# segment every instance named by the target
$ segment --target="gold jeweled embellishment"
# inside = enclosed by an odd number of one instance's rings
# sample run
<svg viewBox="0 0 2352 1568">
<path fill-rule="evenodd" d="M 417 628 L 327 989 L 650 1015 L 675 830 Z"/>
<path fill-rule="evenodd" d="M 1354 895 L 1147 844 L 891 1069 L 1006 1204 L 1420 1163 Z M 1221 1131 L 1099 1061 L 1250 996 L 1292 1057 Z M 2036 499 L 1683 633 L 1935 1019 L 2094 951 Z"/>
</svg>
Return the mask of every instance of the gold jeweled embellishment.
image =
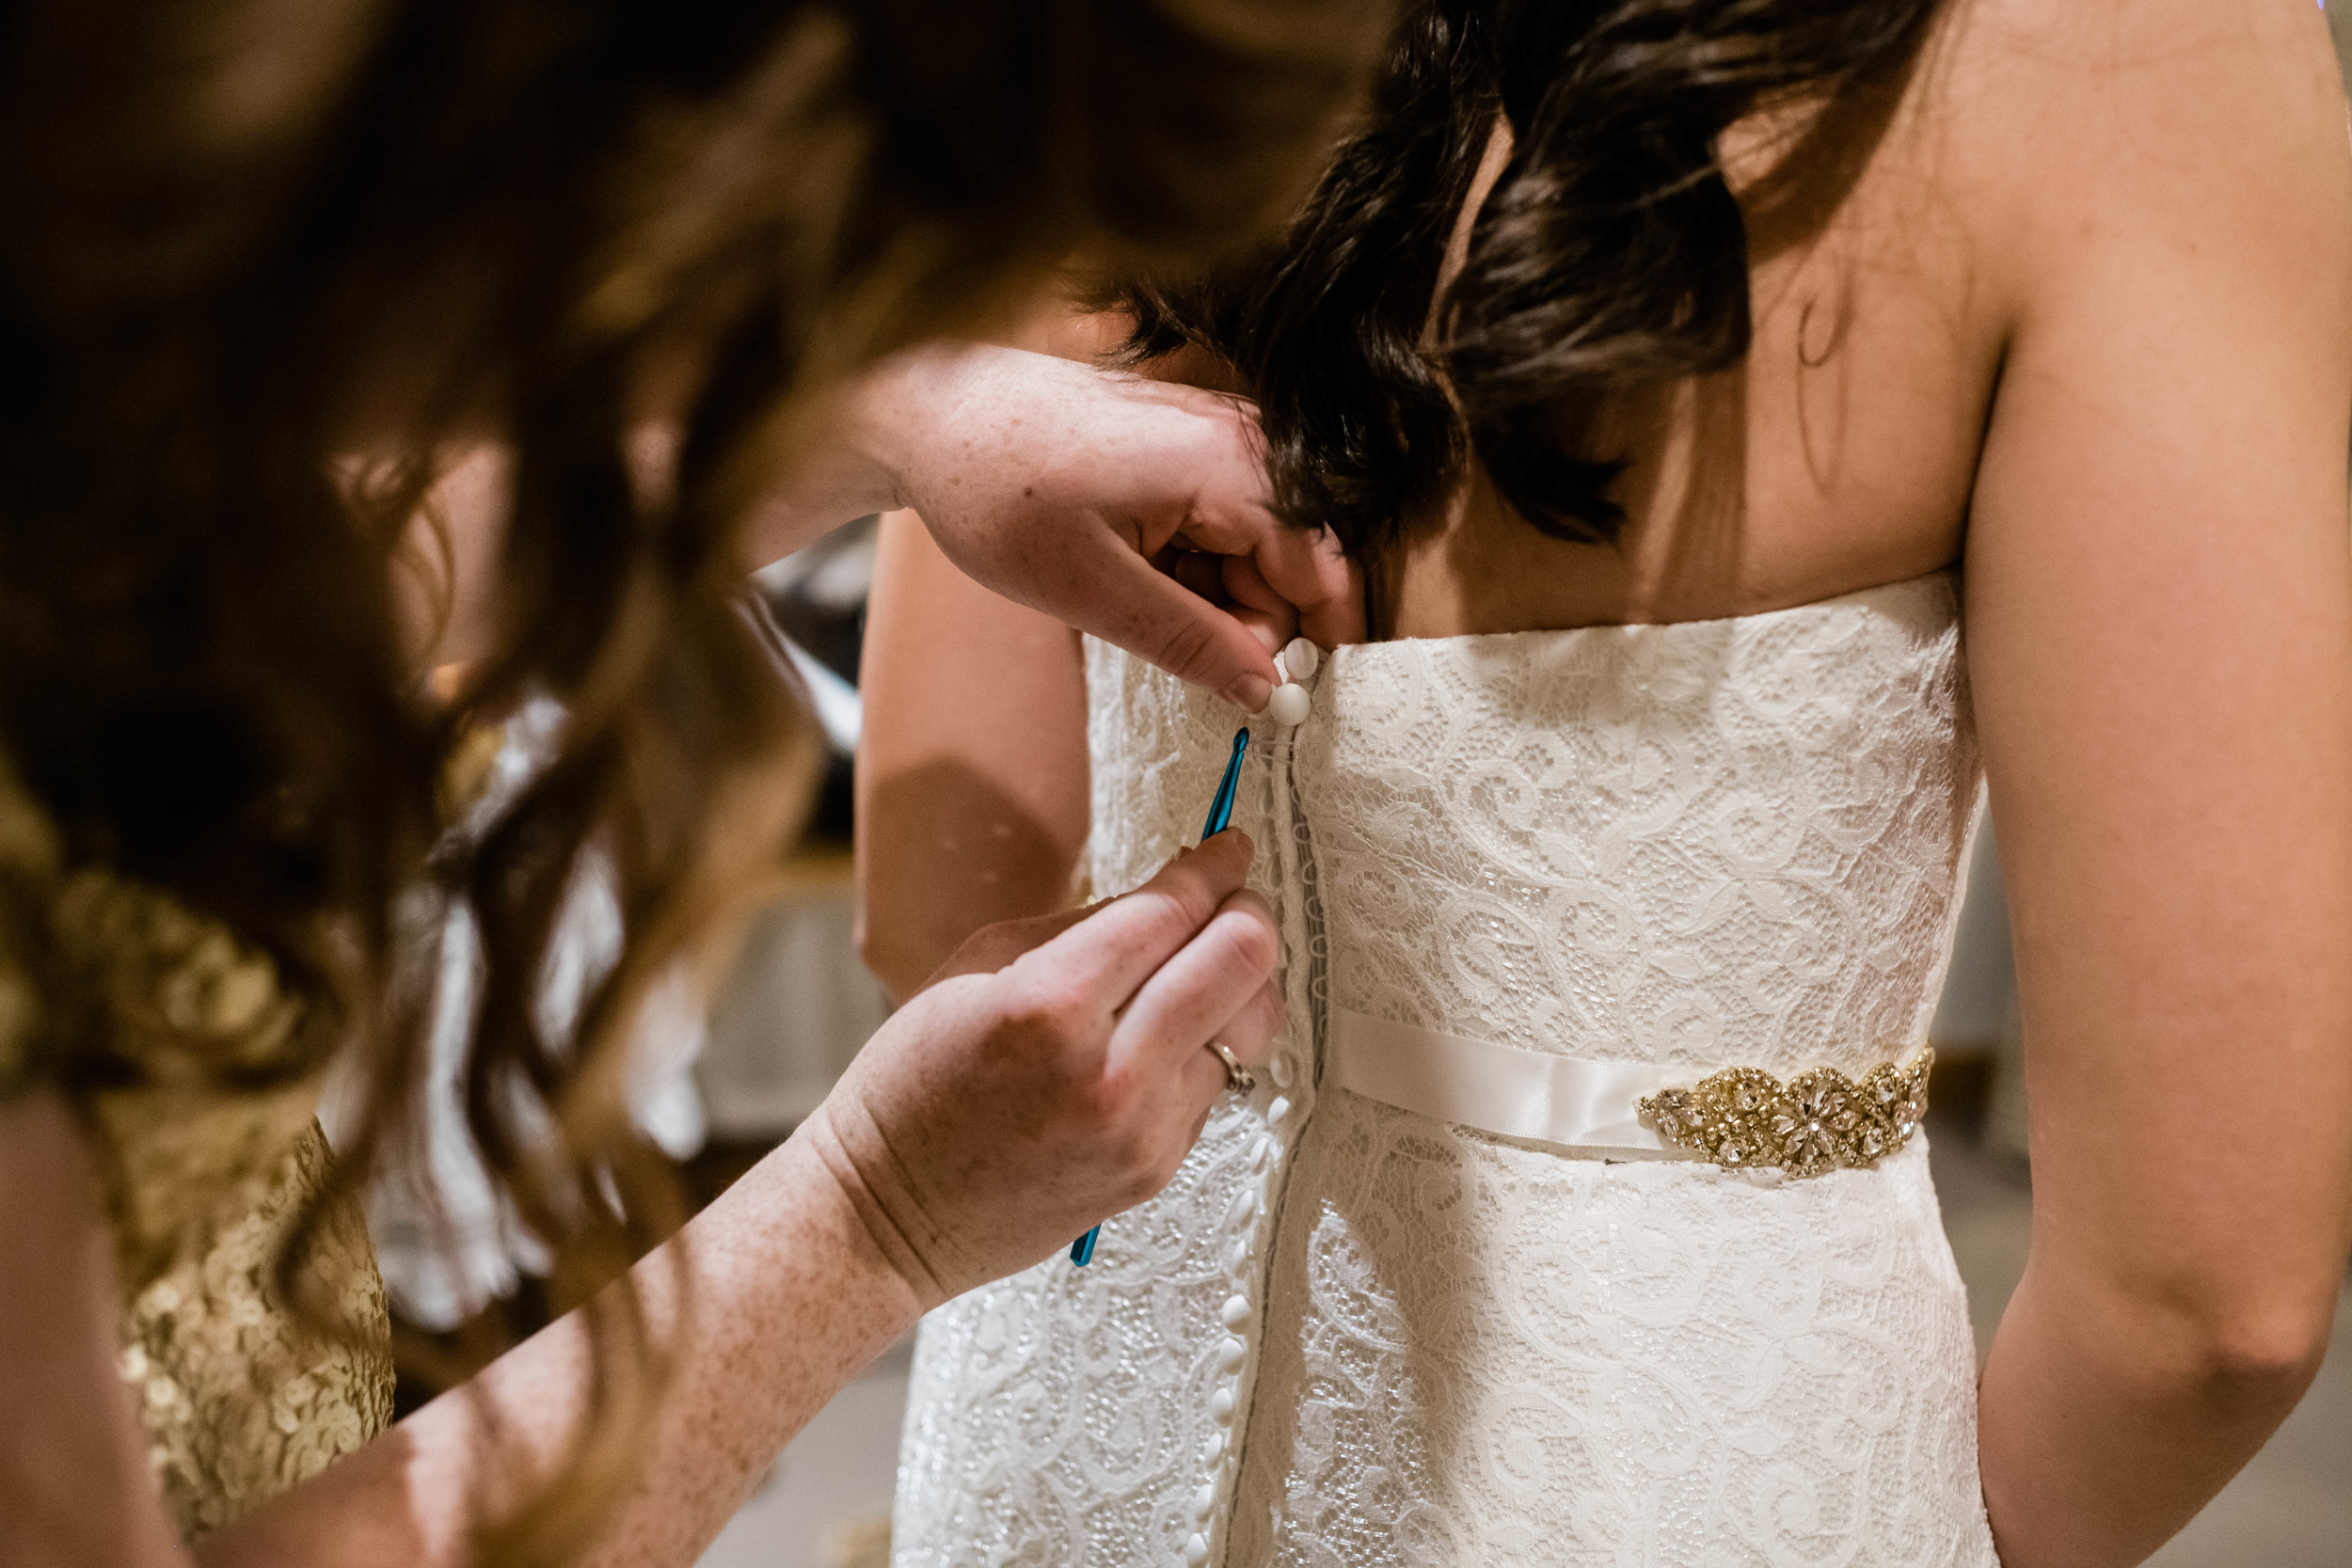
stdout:
<svg viewBox="0 0 2352 1568">
<path fill-rule="evenodd" d="M 1906 1064 L 1881 1063 L 1868 1069 L 1858 1084 L 1833 1067 L 1810 1069 L 1785 1084 L 1761 1069 L 1740 1067 L 1719 1070 L 1688 1088 L 1667 1088 L 1639 1100 L 1639 1111 L 1665 1141 L 1731 1168 L 1779 1167 L 1793 1176 L 1810 1177 L 1836 1167 L 1863 1167 L 1904 1146 L 1924 1116 L 1932 1049 L 1924 1048 Z"/>
</svg>

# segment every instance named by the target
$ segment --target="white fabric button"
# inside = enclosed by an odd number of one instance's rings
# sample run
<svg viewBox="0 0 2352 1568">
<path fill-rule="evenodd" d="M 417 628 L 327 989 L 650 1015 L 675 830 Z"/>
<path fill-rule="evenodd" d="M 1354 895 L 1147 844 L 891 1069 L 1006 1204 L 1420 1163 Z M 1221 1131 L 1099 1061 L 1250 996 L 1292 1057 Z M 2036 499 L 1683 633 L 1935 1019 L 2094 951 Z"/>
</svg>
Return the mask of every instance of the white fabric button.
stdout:
<svg viewBox="0 0 2352 1568">
<path fill-rule="evenodd" d="M 1218 1346 L 1217 1358 L 1220 1370 L 1229 1374 L 1235 1372 L 1239 1370 L 1247 1356 L 1248 1347 L 1242 1339 L 1230 1336 Z"/>
<path fill-rule="evenodd" d="M 1302 682 L 1311 677 L 1319 667 L 1322 652 L 1318 645 L 1304 637 L 1294 639 L 1282 651 L 1281 662 L 1292 682 Z"/>
<path fill-rule="evenodd" d="M 1222 1456 L 1227 1439 L 1222 1431 L 1211 1433 L 1203 1445 L 1202 1455 L 1202 1463 L 1213 1465 Z"/>
<path fill-rule="evenodd" d="M 1200 1568 L 1206 1562 L 1209 1553 L 1207 1542 L 1201 1533 L 1194 1533 L 1186 1539 L 1184 1548 L 1184 1560 L 1189 1568 Z"/>
<path fill-rule="evenodd" d="M 1220 1427 L 1230 1424 L 1235 1409 L 1235 1397 L 1231 1387 L 1220 1387 L 1212 1393 L 1208 1402 L 1209 1413 L 1214 1422 Z"/>
<path fill-rule="evenodd" d="M 1249 1151 L 1249 1158 L 1253 1168 L 1263 1167 L 1274 1148 L 1273 1140 L 1262 1132 L 1252 1142 Z"/>
<path fill-rule="evenodd" d="M 1192 1513 L 1196 1521 L 1205 1523 L 1215 1512 L 1217 1489 L 1215 1481 L 1208 1481 L 1198 1488 L 1191 1500 Z"/>
<path fill-rule="evenodd" d="M 1307 719 L 1311 710 L 1311 700 L 1304 687 L 1291 682 L 1276 688 L 1269 700 L 1267 713 L 1276 723 L 1287 727 L 1295 727 Z"/>
<path fill-rule="evenodd" d="M 1235 1294 L 1226 1299 L 1221 1310 L 1222 1321 L 1229 1329 L 1238 1332 L 1250 1320 L 1251 1310 L 1248 1300 L 1244 1295 Z"/>
<path fill-rule="evenodd" d="M 1291 1103 L 1287 1097 L 1278 1096 L 1269 1105 L 1266 1112 L 1266 1117 L 1269 1124 L 1278 1124 L 1285 1118 L 1291 1108 Z"/>
<path fill-rule="evenodd" d="M 1291 1079 L 1291 1069 L 1288 1057 L 1277 1054 L 1272 1060 L 1269 1066 L 1270 1076 L 1278 1088 L 1288 1088 Z"/>
</svg>

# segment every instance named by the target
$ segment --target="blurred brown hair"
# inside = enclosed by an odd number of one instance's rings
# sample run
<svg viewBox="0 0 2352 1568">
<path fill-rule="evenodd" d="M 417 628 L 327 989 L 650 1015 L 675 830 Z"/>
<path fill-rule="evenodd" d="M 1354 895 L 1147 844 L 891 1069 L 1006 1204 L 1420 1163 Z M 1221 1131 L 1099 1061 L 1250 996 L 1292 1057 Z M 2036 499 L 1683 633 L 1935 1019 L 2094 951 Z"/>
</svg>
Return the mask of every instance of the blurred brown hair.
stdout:
<svg viewBox="0 0 2352 1568">
<path fill-rule="evenodd" d="M 84 860 L 105 862 L 228 920 L 317 1001 L 288 1075 L 363 1040 L 372 1109 L 335 1177 L 347 1189 L 400 1124 L 419 1079 L 421 1001 L 399 980 L 398 932 L 425 898 L 470 904 L 487 964 L 465 1080 L 470 1130 L 496 1178 L 581 1292 L 676 1221 L 662 1169 L 628 1130 L 618 1060 L 636 1003 L 740 885 L 739 845 L 776 843 L 799 807 L 790 765 L 803 732 L 728 601 L 739 576 L 732 531 L 771 461 L 779 409 L 882 352 L 977 317 L 1069 256 L 1183 264 L 1288 211 L 1311 178 L 1386 20 L 1335 0 L 971 0 L 962 4 L 508 0 L 15 0 L 0 8 L 0 740 Z M 440 451 L 486 431 L 514 453 L 496 648 L 447 706 L 428 705 L 402 649 L 388 577 Z M 621 1465 L 660 1361 L 629 1303 L 592 1320 L 599 1347 L 593 1435 L 500 1559 L 562 1560 L 586 1542 Z M 444 842 L 435 784 L 459 736 L 542 691 L 569 709 L 560 754 L 478 843 Z M 532 1002 L 563 891 L 590 843 L 612 859 L 628 942 L 569 1041 L 545 1037 Z M 623 447 L 657 363 L 686 364 L 675 462 L 650 483 Z"/>
</svg>

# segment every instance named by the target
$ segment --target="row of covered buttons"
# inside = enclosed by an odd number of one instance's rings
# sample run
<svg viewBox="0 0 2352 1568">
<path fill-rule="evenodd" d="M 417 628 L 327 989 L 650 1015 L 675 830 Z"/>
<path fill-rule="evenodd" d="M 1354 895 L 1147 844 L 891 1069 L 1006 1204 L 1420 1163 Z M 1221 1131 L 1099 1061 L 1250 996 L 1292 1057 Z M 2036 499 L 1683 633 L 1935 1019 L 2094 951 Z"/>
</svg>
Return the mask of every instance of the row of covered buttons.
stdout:
<svg viewBox="0 0 2352 1568">
<path fill-rule="evenodd" d="M 1239 1377 L 1250 1351 L 1247 1336 L 1254 1314 L 1248 1292 L 1254 1275 L 1260 1201 L 1256 1188 L 1248 1188 L 1236 1199 L 1236 1210 L 1251 1228 L 1236 1240 L 1227 1259 L 1233 1290 L 1221 1306 L 1220 1317 L 1227 1333 L 1217 1347 L 1218 1385 L 1209 1397 L 1208 1411 L 1216 1429 L 1207 1438 L 1202 1457 L 1211 1473 L 1191 1497 L 1191 1511 L 1197 1528 L 1183 1544 L 1183 1560 L 1187 1568 L 1202 1568 L 1210 1557 L 1210 1533 L 1223 1489 L 1235 1471 L 1231 1429 L 1239 1409 Z M 1254 1136 L 1248 1156 L 1253 1178 L 1262 1182 L 1268 1165 L 1279 1158 L 1279 1132 L 1294 1111 L 1287 1090 L 1293 1083 L 1294 1068 L 1288 1053 L 1277 1053 L 1267 1068 L 1276 1093 L 1265 1108 L 1266 1129 Z"/>
<path fill-rule="evenodd" d="M 1207 1409 L 1216 1427 L 1204 1445 L 1203 1460 L 1212 1472 L 1191 1497 L 1191 1513 L 1197 1528 L 1183 1544 L 1183 1560 L 1187 1568 L 1202 1568 L 1211 1554 L 1210 1535 L 1223 1488 L 1235 1470 L 1231 1428 L 1238 1413 L 1240 1374 L 1248 1357 L 1248 1332 L 1254 1314 L 1248 1291 L 1254 1273 L 1256 1224 L 1237 1240 L 1228 1259 L 1235 1291 L 1223 1302 L 1220 1316 L 1227 1334 L 1217 1347 L 1218 1386 L 1211 1394 Z M 1320 666 L 1322 650 L 1309 639 L 1297 638 L 1284 647 L 1274 660 L 1281 682 L 1268 699 L 1267 718 L 1286 728 L 1295 728 L 1311 715 L 1311 700 L 1305 685 Z M 1277 1053 L 1267 1069 L 1277 1092 L 1265 1109 L 1266 1130 L 1256 1135 L 1249 1154 L 1253 1173 L 1259 1180 L 1279 1152 L 1279 1132 L 1294 1108 L 1287 1093 L 1294 1072 L 1287 1053 Z M 1249 1189 L 1236 1202 L 1248 1221 L 1259 1221 L 1257 1192 Z"/>
</svg>

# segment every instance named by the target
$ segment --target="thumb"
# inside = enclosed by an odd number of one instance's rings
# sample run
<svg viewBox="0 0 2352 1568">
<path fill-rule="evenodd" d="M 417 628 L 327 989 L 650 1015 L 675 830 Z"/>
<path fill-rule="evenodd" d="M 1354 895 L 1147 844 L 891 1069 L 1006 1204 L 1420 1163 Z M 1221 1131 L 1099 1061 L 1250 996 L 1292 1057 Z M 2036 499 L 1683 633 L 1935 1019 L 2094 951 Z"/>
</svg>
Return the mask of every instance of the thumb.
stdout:
<svg viewBox="0 0 2352 1568">
<path fill-rule="evenodd" d="M 1065 617 L 1074 626 L 1112 643 L 1192 684 L 1212 689 L 1249 713 L 1263 712 L 1274 687 L 1272 658 L 1244 622 L 1167 576 L 1139 555 L 1120 547 L 1105 553 L 1096 592 L 1087 594 L 1083 616 Z"/>
</svg>

